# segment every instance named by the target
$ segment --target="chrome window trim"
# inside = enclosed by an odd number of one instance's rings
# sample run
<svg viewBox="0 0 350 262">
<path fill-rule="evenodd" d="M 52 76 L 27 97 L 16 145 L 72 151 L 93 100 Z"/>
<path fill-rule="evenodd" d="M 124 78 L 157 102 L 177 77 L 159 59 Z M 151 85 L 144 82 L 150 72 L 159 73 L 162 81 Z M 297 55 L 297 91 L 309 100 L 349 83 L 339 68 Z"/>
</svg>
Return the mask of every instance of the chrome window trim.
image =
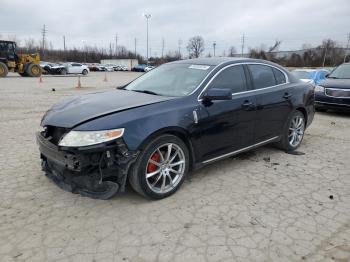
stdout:
<svg viewBox="0 0 350 262">
<path fill-rule="evenodd" d="M 349 99 L 350 97 L 339 97 L 328 95 L 326 91 L 328 90 L 326 89 L 337 90 L 344 91 L 348 91 L 350 94 L 350 89 L 338 88 L 325 88 L 324 94 L 329 97 L 336 98 L 345 99 Z"/>
<path fill-rule="evenodd" d="M 263 145 L 276 140 L 280 137 L 278 136 L 276 136 L 271 138 L 260 142 L 243 148 L 239 149 L 229 153 L 224 154 L 220 156 L 207 160 L 206 160 L 201 163 L 205 164 L 213 162 L 221 159 L 224 158 L 243 152 L 261 145 Z"/>
<path fill-rule="evenodd" d="M 223 61 L 225 62 L 222 62 L 215 66 L 214 67 L 205 77 L 193 91 L 189 94 L 186 96 L 189 96 L 195 93 L 201 86 L 209 77 L 211 73 L 212 72 L 217 68 L 221 66 L 222 64 L 227 63 L 227 61 Z"/>
<path fill-rule="evenodd" d="M 233 96 L 236 95 L 247 93 L 256 92 L 262 90 L 268 89 L 284 85 L 290 83 L 288 75 L 283 71 L 277 67 L 272 65 L 267 64 L 258 62 L 244 62 L 240 63 L 237 63 L 228 65 L 219 70 L 210 80 L 206 85 L 198 96 L 197 99 L 198 101 L 202 101 L 202 97 L 201 99 L 202 94 L 206 91 L 213 80 L 224 70 L 230 67 L 241 65 L 259 65 L 270 66 L 268 67 L 274 68 L 282 72 L 285 77 L 285 83 L 280 84 L 257 89 L 244 91 L 242 92 L 232 93 Z"/>
</svg>

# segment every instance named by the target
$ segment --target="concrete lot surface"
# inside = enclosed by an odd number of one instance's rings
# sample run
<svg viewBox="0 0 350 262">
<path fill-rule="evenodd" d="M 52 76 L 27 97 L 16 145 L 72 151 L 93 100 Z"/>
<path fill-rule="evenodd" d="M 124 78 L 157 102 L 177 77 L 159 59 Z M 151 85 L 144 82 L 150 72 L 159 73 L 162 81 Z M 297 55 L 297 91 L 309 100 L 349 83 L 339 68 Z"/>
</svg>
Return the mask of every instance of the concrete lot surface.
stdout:
<svg viewBox="0 0 350 262">
<path fill-rule="evenodd" d="M 38 151 L 34 133 L 38 130 L 41 117 L 51 105 L 66 96 L 90 92 L 124 84 L 140 74 L 134 73 L 113 72 L 107 74 L 107 82 L 103 81 L 104 73 L 93 73 L 81 78 L 83 88 L 76 90 L 77 76 L 44 76 L 41 84 L 37 79 L 20 77 L 14 74 L 0 81 L 0 261 L 201 261 L 350 261 L 350 115 L 334 113 L 318 113 L 299 150 L 305 155 L 290 155 L 269 146 L 213 164 L 195 172 L 187 179 L 180 190 L 172 197 L 159 201 L 148 201 L 130 190 L 107 201 L 95 200 L 63 191 L 47 179 L 41 171 Z"/>
</svg>

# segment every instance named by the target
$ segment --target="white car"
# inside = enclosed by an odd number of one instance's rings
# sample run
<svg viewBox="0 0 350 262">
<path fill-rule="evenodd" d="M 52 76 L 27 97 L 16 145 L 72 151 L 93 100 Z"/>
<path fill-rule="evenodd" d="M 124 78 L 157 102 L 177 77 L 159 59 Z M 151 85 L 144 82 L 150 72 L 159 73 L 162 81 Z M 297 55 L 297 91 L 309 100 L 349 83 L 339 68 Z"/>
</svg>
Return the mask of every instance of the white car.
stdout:
<svg viewBox="0 0 350 262">
<path fill-rule="evenodd" d="M 111 72 L 115 70 L 116 65 L 112 64 L 104 64 L 103 66 L 106 70 L 107 71 Z"/>
<path fill-rule="evenodd" d="M 148 72 L 155 68 L 155 66 L 146 66 L 144 70 L 144 72 Z"/>
<path fill-rule="evenodd" d="M 66 63 L 65 66 L 67 75 L 68 74 L 80 74 L 87 75 L 90 71 L 88 67 L 88 66 L 78 63 Z"/>
</svg>

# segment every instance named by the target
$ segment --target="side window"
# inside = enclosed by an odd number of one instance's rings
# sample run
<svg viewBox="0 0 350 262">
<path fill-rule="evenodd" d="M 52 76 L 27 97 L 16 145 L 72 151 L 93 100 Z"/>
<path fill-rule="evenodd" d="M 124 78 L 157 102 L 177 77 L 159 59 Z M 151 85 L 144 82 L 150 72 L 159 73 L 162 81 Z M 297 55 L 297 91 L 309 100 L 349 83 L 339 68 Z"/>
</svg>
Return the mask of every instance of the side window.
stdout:
<svg viewBox="0 0 350 262">
<path fill-rule="evenodd" d="M 258 89 L 276 85 L 276 82 L 274 74 L 272 68 L 268 66 L 263 65 L 259 65 L 251 64 L 253 65 L 248 65 L 249 68 L 252 76 L 255 89 Z"/>
<path fill-rule="evenodd" d="M 77 67 L 82 66 L 79 64 L 76 63 L 72 64 L 72 66 Z"/>
<path fill-rule="evenodd" d="M 210 88 L 227 88 L 232 90 L 232 93 L 236 93 L 244 91 L 248 90 L 247 89 L 245 74 L 243 66 L 239 65 L 235 66 L 232 66 L 222 71 L 219 75 L 215 77 L 210 86 Z"/>
<path fill-rule="evenodd" d="M 286 83 L 286 79 L 284 74 L 279 70 L 275 68 L 271 68 L 273 69 L 273 72 L 275 77 L 276 83 L 277 85 Z"/>
</svg>

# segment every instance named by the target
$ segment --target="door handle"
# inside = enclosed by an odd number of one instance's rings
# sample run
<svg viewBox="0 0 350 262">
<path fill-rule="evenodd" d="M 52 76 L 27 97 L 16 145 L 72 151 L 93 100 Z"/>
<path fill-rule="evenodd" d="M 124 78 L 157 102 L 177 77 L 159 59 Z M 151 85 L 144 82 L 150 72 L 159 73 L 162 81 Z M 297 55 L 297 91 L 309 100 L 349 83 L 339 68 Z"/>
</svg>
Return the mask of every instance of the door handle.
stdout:
<svg viewBox="0 0 350 262">
<path fill-rule="evenodd" d="M 293 96 L 291 94 L 287 93 L 286 92 L 283 96 L 283 98 L 287 99 L 287 100 L 291 98 Z"/>
<path fill-rule="evenodd" d="M 245 110 L 251 110 L 255 108 L 254 104 L 250 101 L 248 100 L 247 100 L 242 104 L 242 108 Z"/>
</svg>

